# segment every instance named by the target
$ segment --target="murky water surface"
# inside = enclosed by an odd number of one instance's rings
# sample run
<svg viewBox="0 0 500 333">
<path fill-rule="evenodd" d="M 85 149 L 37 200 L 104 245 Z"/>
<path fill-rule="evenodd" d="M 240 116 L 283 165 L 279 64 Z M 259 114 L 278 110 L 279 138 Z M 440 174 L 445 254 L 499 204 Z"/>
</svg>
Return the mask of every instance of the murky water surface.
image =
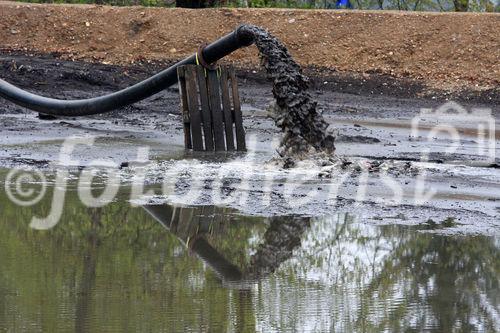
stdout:
<svg viewBox="0 0 500 333">
<path fill-rule="evenodd" d="M 29 227 L 32 216 L 45 217 L 51 209 L 51 191 L 35 206 L 21 207 L 12 202 L 3 189 L 0 193 L 0 331 L 161 332 L 271 332 L 275 331 L 296 332 L 373 332 L 406 330 L 448 332 L 494 331 L 500 329 L 500 238 L 485 236 L 448 236 L 432 233 L 433 226 L 374 225 L 351 214 L 333 212 L 327 217 L 314 219 L 293 217 L 266 218 L 242 216 L 232 210 L 216 207 L 130 206 L 125 187 L 114 202 L 101 208 L 90 208 L 81 203 L 76 190 L 70 188 L 66 194 L 62 219 L 53 229 L 42 231 Z"/>
</svg>

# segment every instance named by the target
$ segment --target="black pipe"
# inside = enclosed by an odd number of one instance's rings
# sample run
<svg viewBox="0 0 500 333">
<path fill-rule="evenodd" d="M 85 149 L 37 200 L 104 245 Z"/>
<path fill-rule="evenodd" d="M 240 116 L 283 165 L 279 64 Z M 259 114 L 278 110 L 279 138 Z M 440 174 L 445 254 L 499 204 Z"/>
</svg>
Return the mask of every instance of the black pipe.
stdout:
<svg viewBox="0 0 500 333">
<path fill-rule="evenodd" d="M 227 282 L 232 281 L 232 282 L 241 281 L 243 277 L 243 275 L 239 268 L 226 259 L 225 257 L 214 248 L 209 243 L 205 238 L 201 237 L 197 237 L 189 243 L 189 247 L 192 251 L 198 255 L 221 279 Z"/>
<path fill-rule="evenodd" d="M 134 103 L 151 96 L 172 85 L 177 82 L 177 67 L 183 65 L 196 63 L 196 54 L 185 59 L 149 78 L 125 89 L 103 96 L 93 98 L 77 100 L 62 100 L 49 98 L 30 93 L 0 79 L 0 96 L 14 103 L 40 113 L 58 116 L 78 116 L 98 114 L 108 112 L 121 107 Z M 213 63 L 234 51 L 242 47 L 251 45 L 253 42 L 253 36 L 250 30 L 245 28 L 246 26 L 242 25 L 232 32 L 216 41 L 203 48 L 201 55 L 207 64 Z"/>
</svg>

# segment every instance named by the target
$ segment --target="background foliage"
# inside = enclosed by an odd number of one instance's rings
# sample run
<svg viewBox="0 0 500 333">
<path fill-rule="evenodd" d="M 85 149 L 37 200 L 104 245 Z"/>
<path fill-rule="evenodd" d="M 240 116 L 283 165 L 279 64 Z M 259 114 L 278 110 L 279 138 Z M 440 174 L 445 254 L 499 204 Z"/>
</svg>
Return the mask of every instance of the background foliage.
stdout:
<svg viewBox="0 0 500 333">
<path fill-rule="evenodd" d="M 193 8 L 222 7 L 287 8 L 318 9 L 334 9 L 338 8 L 336 0 L 26 0 L 24 1 L 36 3 L 61 3 L 84 4 L 95 4 L 121 6 L 138 6 L 178 7 Z M 489 12 L 500 12 L 500 2 L 496 0 L 350 0 L 353 9 L 392 10 L 417 11 L 433 11 L 437 12 L 458 11 Z"/>
</svg>

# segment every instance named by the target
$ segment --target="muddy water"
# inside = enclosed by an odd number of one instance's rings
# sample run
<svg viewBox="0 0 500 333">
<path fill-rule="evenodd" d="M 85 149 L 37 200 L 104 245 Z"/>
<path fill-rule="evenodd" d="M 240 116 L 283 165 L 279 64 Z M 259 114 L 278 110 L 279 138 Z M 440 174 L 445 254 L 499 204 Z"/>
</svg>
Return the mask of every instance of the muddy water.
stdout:
<svg viewBox="0 0 500 333">
<path fill-rule="evenodd" d="M 262 64 L 266 70 L 268 79 L 272 82 L 274 95 L 276 102 L 272 115 L 276 124 L 284 133 L 281 143 L 280 155 L 288 157 L 306 153 L 312 148 L 316 151 L 331 153 L 335 152 L 334 137 L 328 130 L 328 124 L 318 111 L 316 102 L 308 92 L 308 78 L 302 74 L 300 66 L 295 62 L 285 46 L 274 36 L 264 29 L 254 26 L 248 25 L 243 27 L 252 33 L 261 58 Z"/>
<path fill-rule="evenodd" d="M 433 233 L 436 226 L 427 224 L 419 226 L 377 225 L 362 220 L 354 213 L 331 212 L 329 216 L 318 218 L 282 217 L 266 218 L 245 216 L 233 210 L 209 206 L 191 208 L 166 205 L 132 207 L 127 200 L 129 190 L 124 186 L 114 202 L 101 208 L 89 208 L 82 204 L 73 186 L 69 186 L 60 223 L 48 231 L 30 230 L 29 223 L 33 216 L 44 217 L 50 209 L 52 188 L 35 206 L 22 207 L 15 204 L 4 194 L 4 170 L 0 175 L 0 238 L 0 331 L 48 331 L 112 332 L 131 331 L 249 332 L 398 331 L 494 331 L 500 328 L 500 238 L 487 236 L 449 236 Z"/>
</svg>

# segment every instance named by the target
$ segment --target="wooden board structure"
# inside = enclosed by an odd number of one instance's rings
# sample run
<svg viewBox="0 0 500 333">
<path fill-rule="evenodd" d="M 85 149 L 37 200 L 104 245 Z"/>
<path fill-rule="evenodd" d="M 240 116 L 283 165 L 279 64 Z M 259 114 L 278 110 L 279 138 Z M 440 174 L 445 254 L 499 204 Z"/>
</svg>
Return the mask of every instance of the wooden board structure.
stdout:
<svg viewBox="0 0 500 333">
<path fill-rule="evenodd" d="M 233 66 L 222 66 L 216 70 L 209 70 L 199 65 L 184 65 L 177 68 L 184 129 L 184 140 L 186 149 L 191 149 L 195 151 L 246 151 L 245 136 L 236 76 Z"/>
</svg>

